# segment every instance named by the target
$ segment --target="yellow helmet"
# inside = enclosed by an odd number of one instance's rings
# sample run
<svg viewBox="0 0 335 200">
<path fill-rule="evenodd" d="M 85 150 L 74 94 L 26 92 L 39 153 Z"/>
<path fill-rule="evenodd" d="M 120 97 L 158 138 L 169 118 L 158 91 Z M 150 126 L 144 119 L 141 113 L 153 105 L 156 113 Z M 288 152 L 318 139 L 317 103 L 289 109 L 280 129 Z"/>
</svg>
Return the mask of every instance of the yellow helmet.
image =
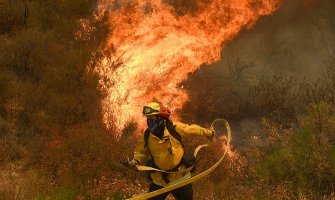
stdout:
<svg viewBox="0 0 335 200">
<path fill-rule="evenodd" d="M 160 104 L 155 102 L 151 102 L 149 103 L 143 107 L 143 113 L 145 116 L 158 115 L 160 112 Z"/>
<path fill-rule="evenodd" d="M 143 115 L 147 116 L 156 115 L 160 115 L 160 116 L 165 118 L 169 118 L 171 112 L 168 108 L 163 106 L 156 98 L 153 98 L 152 102 L 149 103 L 143 107 Z"/>
</svg>

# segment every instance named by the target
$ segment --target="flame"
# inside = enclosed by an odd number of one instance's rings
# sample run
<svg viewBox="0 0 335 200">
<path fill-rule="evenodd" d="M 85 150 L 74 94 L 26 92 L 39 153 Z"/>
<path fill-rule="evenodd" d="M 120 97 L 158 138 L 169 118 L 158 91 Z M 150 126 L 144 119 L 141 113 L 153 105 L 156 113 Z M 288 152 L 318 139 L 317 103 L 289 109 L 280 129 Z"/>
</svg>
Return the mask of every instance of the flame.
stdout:
<svg viewBox="0 0 335 200">
<path fill-rule="evenodd" d="M 104 114 L 104 121 L 109 128 L 114 125 L 120 129 L 131 120 L 142 121 L 142 106 L 150 101 L 152 97 L 156 97 L 176 113 L 188 99 L 187 93 L 180 84 L 187 79 L 187 75 L 197 69 L 204 64 L 210 64 L 220 59 L 220 52 L 226 42 L 238 34 L 242 28 L 251 28 L 261 16 L 268 15 L 275 11 L 281 0 L 186 0 L 182 1 L 176 0 L 101 0 L 98 5 L 96 16 L 98 20 L 103 18 L 108 19 L 109 35 L 101 51 L 108 52 L 98 63 L 94 70 L 101 76 L 100 86 L 108 94 L 102 103 Z"/>
</svg>

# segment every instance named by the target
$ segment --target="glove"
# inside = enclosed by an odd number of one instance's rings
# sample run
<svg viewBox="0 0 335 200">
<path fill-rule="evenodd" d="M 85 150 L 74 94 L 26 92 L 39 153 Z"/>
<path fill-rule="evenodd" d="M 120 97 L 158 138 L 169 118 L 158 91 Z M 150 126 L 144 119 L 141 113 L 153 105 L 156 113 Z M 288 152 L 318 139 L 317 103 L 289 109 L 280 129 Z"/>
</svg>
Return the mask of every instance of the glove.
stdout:
<svg viewBox="0 0 335 200">
<path fill-rule="evenodd" d="M 131 166 L 135 166 L 139 164 L 138 161 L 137 162 L 134 158 L 133 160 L 127 163 Z"/>
<path fill-rule="evenodd" d="M 126 160 L 128 161 L 120 161 L 121 164 L 126 167 L 131 168 L 137 168 L 135 166 L 139 164 L 138 161 L 137 162 L 134 158 L 132 161 Z"/>
</svg>

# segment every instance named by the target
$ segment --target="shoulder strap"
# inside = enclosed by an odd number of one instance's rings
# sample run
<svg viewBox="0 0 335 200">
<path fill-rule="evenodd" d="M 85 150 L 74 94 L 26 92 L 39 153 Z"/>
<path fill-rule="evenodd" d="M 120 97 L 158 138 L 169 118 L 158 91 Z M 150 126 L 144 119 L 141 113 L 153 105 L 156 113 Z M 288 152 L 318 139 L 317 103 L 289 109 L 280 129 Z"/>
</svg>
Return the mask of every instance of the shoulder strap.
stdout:
<svg viewBox="0 0 335 200">
<path fill-rule="evenodd" d="M 145 148 L 148 147 L 148 141 L 150 134 L 150 130 L 148 129 L 146 129 L 144 133 L 144 140 L 145 144 L 144 145 Z"/>
<path fill-rule="evenodd" d="M 172 121 L 167 119 L 166 122 L 166 127 L 170 134 L 172 136 L 184 147 L 180 134 L 175 130 L 175 126 L 174 126 Z M 150 135 L 150 130 L 148 129 L 146 129 L 144 135 L 144 139 L 145 143 L 144 145 L 145 149 L 147 146 L 149 150 L 148 144 L 148 140 Z"/>
<path fill-rule="evenodd" d="M 168 130 L 171 136 L 172 136 L 176 139 L 177 139 L 180 144 L 184 147 L 181 136 L 180 135 L 175 129 L 175 125 L 173 125 L 173 122 L 171 120 L 167 119 L 166 122 L 166 127 Z"/>
</svg>

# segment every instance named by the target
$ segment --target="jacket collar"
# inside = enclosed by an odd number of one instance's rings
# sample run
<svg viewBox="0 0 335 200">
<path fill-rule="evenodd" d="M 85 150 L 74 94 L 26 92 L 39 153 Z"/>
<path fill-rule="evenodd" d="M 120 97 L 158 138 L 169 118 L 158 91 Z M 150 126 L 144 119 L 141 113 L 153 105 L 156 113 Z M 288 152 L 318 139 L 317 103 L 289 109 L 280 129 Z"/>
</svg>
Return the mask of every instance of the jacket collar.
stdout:
<svg viewBox="0 0 335 200">
<path fill-rule="evenodd" d="M 165 141 L 165 140 L 169 139 L 170 135 L 170 134 L 166 127 L 165 126 L 164 133 L 164 134 L 162 138 L 161 139 L 155 135 L 151 133 L 152 136 L 158 140 L 159 140 L 160 143 Z"/>
</svg>

